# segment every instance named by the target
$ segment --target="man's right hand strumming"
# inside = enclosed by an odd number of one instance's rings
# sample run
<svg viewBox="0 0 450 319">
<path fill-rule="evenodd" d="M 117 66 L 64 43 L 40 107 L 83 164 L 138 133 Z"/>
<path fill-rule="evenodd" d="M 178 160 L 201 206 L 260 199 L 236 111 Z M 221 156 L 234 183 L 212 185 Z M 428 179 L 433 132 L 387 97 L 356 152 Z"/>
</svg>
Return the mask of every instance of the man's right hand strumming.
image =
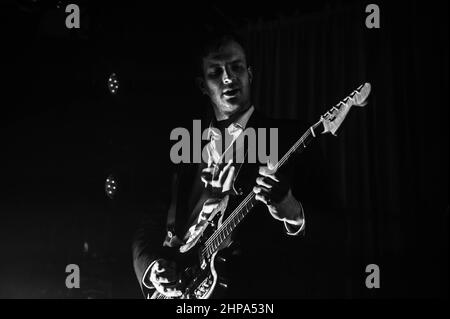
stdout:
<svg viewBox="0 0 450 319">
<path fill-rule="evenodd" d="M 155 288 L 159 293 L 171 298 L 182 297 L 182 292 L 179 288 L 181 282 L 180 277 L 176 270 L 176 265 L 174 262 L 168 261 L 164 259 L 160 259 L 155 262 L 150 270 L 150 280 Z"/>
</svg>

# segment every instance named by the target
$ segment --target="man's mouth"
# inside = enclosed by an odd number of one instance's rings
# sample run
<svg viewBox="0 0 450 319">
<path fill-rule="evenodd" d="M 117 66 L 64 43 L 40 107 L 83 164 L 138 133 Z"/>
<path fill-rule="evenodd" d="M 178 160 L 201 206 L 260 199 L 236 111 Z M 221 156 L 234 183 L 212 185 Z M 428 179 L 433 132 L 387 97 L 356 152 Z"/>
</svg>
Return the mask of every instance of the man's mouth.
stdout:
<svg viewBox="0 0 450 319">
<path fill-rule="evenodd" d="M 223 91 L 223 95 L 227 97 L 235 97 L 240 91 L 240 89 L 239 88 L 235 88 L 233 89 L 227 89 Z"/>
</svg>

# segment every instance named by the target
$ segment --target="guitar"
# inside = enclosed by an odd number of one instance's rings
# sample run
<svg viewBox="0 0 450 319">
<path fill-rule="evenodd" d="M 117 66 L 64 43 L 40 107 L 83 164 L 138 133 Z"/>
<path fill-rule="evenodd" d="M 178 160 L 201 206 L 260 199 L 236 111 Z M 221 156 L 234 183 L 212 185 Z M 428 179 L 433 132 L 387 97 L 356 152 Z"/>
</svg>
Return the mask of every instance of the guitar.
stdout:
<svg viewBox="0 0 450 319">
<path fill-rule="evenodd" d="M 227 284 L 223 282 L 218 274 L 217 265 L 226 260 L 217 254 L 228 246 L 232 233 L 240 223 L 256 204 L 255 193 L 250 192 L 238 206 L 229 214 L 225 214 L 229 200 L 229 195 L 225 196 L 211 214 L 205 227 L 195 240 L 186 245 L 180 241 L 179 247 L 175 248 L 174 259 L 182 270 L 179 286 L 183 292 L 182 296 L 175 299 L 207 299 L 217 295 L 218 287 L 226 288 Z M 293 154 L 302 151 L 316 137 L 318 130 L 322 127 L 322 134 L 330 133 L 334 136 L 345 119 L 352 106 L 365 106 L 372 87 L 366 82 L 320 117 L 319 121 L 313 125 L 304 133 L 275 165 L 275 171 L 286 163 Z M 147 299 L 173 299 L 153 290 L 144 290 Z"/>
</svg>

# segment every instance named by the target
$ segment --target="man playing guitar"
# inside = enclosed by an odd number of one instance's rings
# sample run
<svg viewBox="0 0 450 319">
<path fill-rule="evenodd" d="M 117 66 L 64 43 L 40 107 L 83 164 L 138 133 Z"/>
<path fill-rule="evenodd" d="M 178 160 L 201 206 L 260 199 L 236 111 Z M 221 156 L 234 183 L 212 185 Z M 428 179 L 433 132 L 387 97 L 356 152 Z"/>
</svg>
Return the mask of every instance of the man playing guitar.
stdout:
<svg viewBox="0 0 450 319">
<path fill-rule="evenodd" d="M 152 228 L 144 226 L 137 232 L 133 245 L 134 268 L 139 282 L 148 297 L 153 293 L 156 298 L 186 298 L 186 288 L 182 274 L 183 269 L 169 252 L 178 247 L 191 248 L 190 243 L 195 244 L 205 227 L 212 223 L 210 217 L 216 213 L 225 196 L 231 194 L 230 203 L 237 193 L 252 192 L 256 203 L 251 215 L 220 247 L 226 252 L 228 282 L 221 281 L 220 274 L 214 277 L 214 283 L 205 279 L 204 285 L 195 292 L 195 297 L 217 297 L 209 292 L 201 294 L 213 285 L 227 287 L 226 297 L 290 297 L 296 290 L 291 285 L 295 272 L 290 255 L 295 243 L 290 236 L 298 236 L 304 232 L 305 220 L 303 208 L 292 187 L 293 165 L 287 165 L 278 170 L 270 163 L 240 163 L 225 160 L 227 152 L 236 152 L 235 139 L 227 138 L 226 134 L 238 136 L 247 128 L 251 127 L 257 131 L 261 128 L 278 128 L 278 149 L 284 152 L 298 131 L 298 124 L 267 119 L 259 113 L 251 101 L 252 68 L 248 65 L 243 43 L 234 34 L 218 34 L 208 39 L 202 48 L 201 57 L 201 73 L 197 80 L 201 92 L 209 98 L 214 116 L 208 124 L 219 132 L 219 138 L 211 138 L 206 148 L 208 155 L 207 163 L 185 165 L 180 163 L 173 182 L 171 203 L 167 220 L 165 239 L 152 236 Z"/>
</svg>

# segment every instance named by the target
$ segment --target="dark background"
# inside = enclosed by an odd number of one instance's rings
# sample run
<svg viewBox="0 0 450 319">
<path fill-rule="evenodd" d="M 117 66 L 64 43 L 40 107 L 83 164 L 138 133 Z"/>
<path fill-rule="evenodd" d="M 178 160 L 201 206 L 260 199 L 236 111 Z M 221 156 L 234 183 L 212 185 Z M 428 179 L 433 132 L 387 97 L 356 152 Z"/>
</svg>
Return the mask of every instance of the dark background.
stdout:
<svg viewBox="0 0 450 319">
<path fill-rule="evenodd" d="M 271 117 L 297 119 L 306 125 L 314 123 L 320 115 L 365 81 L 374 87 L 366 110 L 353 110 L 336 138 L 324 136 L 300 165 L 314 174 L 314 182 L 304 191 L 308 202 L 315 203 L 316 224 L 310 225 L 304 245 L 292 255 L 304 259 L 308 267 L 302 270 L 309 297 L 387 298 L 448 296 L 448 2 L 378 2 L 381 14 L 381 29 L 366 29 L 366 1 L 319 1 L 291 4 L 159 5 L 78 1 L 81 11 L 81 30 L 65 29 L 65 1 L 8 1 L 0 4 L 2 56 L 1 61 L 1 104 L 0 287 L 0 298 L 141 298 L 132 267 L 131 236 L 143 216 L 164 208 L 167 203 L 170 167 L 170 130 L 202 115 L 208 106 L 196 90 L 193 78 L 192 49 L 204 30 L 221 24 L 238 28 L 248 41 L 249 56 L 254 72 L 253 96 L 256 107 Z M 65 266 L 74 263 L 80 265 L 82 282 L 78 291 L 65 288 Z M 381 289 L 369 291 L 365 286 L 365 266 L 372 263 L 380 265 Z M 114 199 L 109 199 L 104 192 L 105 180 L 112 173 L 120 186 Z M 112 96 L 107 87 L 108 76 L 117 73 L 120 82 L 119 93 Z"/>
</svg>

